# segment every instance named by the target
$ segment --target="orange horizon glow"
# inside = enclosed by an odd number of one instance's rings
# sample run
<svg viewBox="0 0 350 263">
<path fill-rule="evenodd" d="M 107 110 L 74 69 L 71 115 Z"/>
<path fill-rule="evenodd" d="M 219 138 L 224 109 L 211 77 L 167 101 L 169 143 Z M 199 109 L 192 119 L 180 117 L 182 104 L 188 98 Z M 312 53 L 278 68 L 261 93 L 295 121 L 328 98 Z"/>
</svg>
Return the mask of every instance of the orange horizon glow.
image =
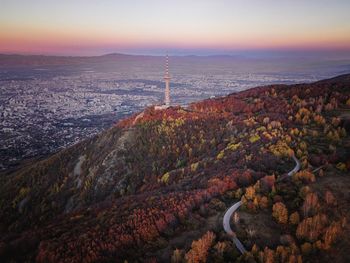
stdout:
<svg viewBox="0 0 350 263">
<path fill-rule="evenodd" d="M 168 37 L 164 39 L 159 36 L 152 36 L 152 38 L 144 36 L 135 36 L 128 34 L 110 37 L 106 35 L 96 33 L 92 36 L 80 32 L 72 32 L 56 33 L 49 30 L 28 30 L 22 31 L 16 30 L 9 33 L 0 31 L 1 40 L 0 45 L 0 52 L 23 52 L 27 53 L 44 51 L 52 51 L 53 53 L 77 48 L 90 49 L 107 47 L 112 48 L 128 48 L 132 49 L 141 47 L 145 48 L 162 47 L 166 48 L 195 49 L 195 48 L 202 49 L 233 50 L 282 49 L 323 49 L 350 50 L 350 35 L 338 34 L 334 34 L 331 38 L 329 35 L 325 36 L 312 35 L 306 36 L 287 36 L 281 37 L 271 36 L 267 36 L 266 39 L 258 36 L 219 36 L 211 37 L 199 35 L 197 36 L 186 36 L 184 40 L 173 37 Z"/>
<path fill-rule="evenodd" d="M 232 5 L 232 1 L 220 0 L 218 4 L 208 0 L 203 0 L 201 5 L 190 4 L 181 0 L 183 6 L 168 1 L 150 0 L 148 6 L 145 1 L 136 0 L 140 6 L 127 5 L 115 0 L 112 5 L 97 6 L 95 2 L 78 0 L 72 5 L 65 1 L 61 4 L 56 3 L 55 10 L 57 14 L 46 13 L 50 7 L 42 0 L 30 0 L 26 10 L 18 0 L 7 1 L 9 11 L 0 15 L 0 53 L 63 53 L 67 54 L 102 53 L 106 50 L 111 51 L 141 49 L 208 49 L 220 51 L 225 50 L 313 50 L 350 50 L 350 23 L 347 18 L 346 7 L 350 5 L 343 1 L 335 1 L 333 5 L 324 1 L 318 6 L 315 0 L 310 0 L 309 4 L 284 4 L 266 0 L 266 6 L 258 8 L 258 0 L 251 0 L 255 5 L 237 1 L 232 14 L 225 7 Z M 126 11 L 115 14 L 108 9 L 117 10 L 123 8 L 135 15 L 128 17 Z M 295 10 L 293 16 L 286 12 L 287 8 Z M 177 16 L 176 9 L 184 13 L 183 16 Z M 88 11 L 81 11 L 84 3 Z M 309 12 L 315 9 L 319 13 L 313 14 Z"/>
</svg>

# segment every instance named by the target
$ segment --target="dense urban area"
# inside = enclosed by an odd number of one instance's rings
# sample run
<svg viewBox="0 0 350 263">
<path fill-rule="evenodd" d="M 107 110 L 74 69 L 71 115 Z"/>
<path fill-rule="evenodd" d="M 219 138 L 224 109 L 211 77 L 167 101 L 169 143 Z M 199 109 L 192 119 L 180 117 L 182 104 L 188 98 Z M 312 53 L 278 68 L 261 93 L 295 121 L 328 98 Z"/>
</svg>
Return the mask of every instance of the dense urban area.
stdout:
<svg viewBox="0 0 350 263">
<path fill-rule="evenodd" d="M 42 157 L 92 136 L 114 124 L 120 119 L 151 105 L 162 103 L 164 96 L 164 58 L 160 57 L 153 58 L 130 56 L 134 61 L 122 56 L 112 54 L 106 56 L 100 60 L 73 65 L 77 62 L 73 59 L 65 64 L 50 65 L 50 58 L 44 58 L 38 63 L 33 65 L 34 58 L 29 58 L 29 65 L 21 61 L 12 63 L 11 57 L 2 58 L 4 62 L 0 69 L 0 171 L 15 168 L 23 161 Z M 285 72 L 278 70 L 278 65 L 274 66 L 261 64 L 254 62 L 254 66 L 246 61 L 242 63 L 233 58 L 180 58 L 170 58 L 171 90 L 172 104 L 184 106 L 191 102 L 220 95 L 225 95 L 258 85 L 274 83 L 287 83 L 308 82 L 331 76 L 333 72 L 319 70 L 315 73 L 295 72 Z M 340 71 L 345 69 L 336 65 L 332 71 Z M 250 67 L 250 71 L 245 70 Z"/>
</svg>

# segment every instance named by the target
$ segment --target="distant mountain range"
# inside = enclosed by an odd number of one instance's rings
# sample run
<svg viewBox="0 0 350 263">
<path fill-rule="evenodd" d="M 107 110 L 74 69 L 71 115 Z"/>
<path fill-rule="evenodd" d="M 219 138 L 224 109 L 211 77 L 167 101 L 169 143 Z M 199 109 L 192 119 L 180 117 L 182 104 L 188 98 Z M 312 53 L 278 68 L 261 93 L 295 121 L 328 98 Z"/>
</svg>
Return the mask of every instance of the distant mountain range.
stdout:
<svg viewBox="0 0 350 263">
<path fill-rule="evenodd" d="M 95 63 L 118 62 L 149 61 L 160 61 L 164 60 L 164 56 L 138 55 L 133 55 L 117 53 L 112 53 L 99 56 L 57 56 L 35 55 L 2 54 L 0 54 L 0 67 L 32 66 L 59 65 L 81 65 Z M 224 55 L 210 55 L 206 56 L 190 55 L 183 56 L 171 56 L 173 61 L 186 62 L 200 62 L 208 60 L 215 62 L 234 61 L 249 61 L 253 62 L 260 61 L 275 61 L 279 62 L 284 61 L 298 61 L 302 62 L 309 61 L 319 61 L 323 62 L 330 61 L 334 62 L 333 58 L 318 56 L 305 56 L 301 55 L 295 56 L 290 55 L 270 56 L 272 57 L 266 56 Z M 350 59 L 339 59 L 334 60 L 339 63 L 350 63 Z"/>
<path fill-rule="evenodd" d="M 108 54 L 100 56 L 82 57 L 84 56 L 55 56 L 33 55 L 20 55 L 14 54 L 12 55 L 0 54 L 0 67 L 11 66 L 32 66 L 55 65 L 69 65 L 90 63 L 103 62 L 111 60 L 120 60 L 133 58 L 134 56 L 130 55 L 120 54 Z"/>
</svg>

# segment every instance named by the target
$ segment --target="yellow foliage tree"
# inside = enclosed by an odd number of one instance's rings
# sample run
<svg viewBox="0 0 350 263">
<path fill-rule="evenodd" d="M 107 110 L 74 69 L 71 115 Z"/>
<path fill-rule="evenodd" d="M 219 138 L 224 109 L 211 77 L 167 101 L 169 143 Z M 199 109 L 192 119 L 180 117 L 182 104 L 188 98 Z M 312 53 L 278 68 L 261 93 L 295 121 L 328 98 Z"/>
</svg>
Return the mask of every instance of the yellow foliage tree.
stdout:
<svg viewBox="0 0 350 263">
<path fill-rule="evenodd" d="M 223 149 L 222 152 L 221 150 L 217 156 L 217 160 L 221 160 L 224 156 L 225 155 Z"/>
<path fill-rule="evenodd" d="M 251 136 L 249 139 L 250 142 L 253 143 L 259 141 L 261 139 L 260 136 L 256 134 L 256 135 Z"/>
<path fill-rule="evenodd" d="M 165 173 L 161 178 L 161 182 L 165 184 L 167 184 L 169 180 L 170 175 L 169 172 Z"/>
<path fill-rule="evenodd" d="M 274 145 L 271 145 L 269 148 L 269 149 L 275 156 L 280 157 L 289 157 L 292 149 L 284 142 L 280 140 Z"/>
<path fill-rule="evenodd" d="M 272 213 L 273 217 L 277 220 L 278 223 L 285 224 L 288 222 L 288 211 L 285 205 L 281 202 L 278 202 L 274 204 L 272 210 L 273 210 Z"/>
<path fill-rule="evenodd" d="M 196 162 L 196 163 L 191 164 L 191 171 L 194 172 L 198 169 L 199 163 L 200 162 Z"/>
<path fill-rule="evenodd" d="M 312 173 L 306 170 L 304 170 L 294 174 L 293 176 L 293 180 L 296 181 L 301 181 L 305 183 L 312 183 L 316 181 L 315 175 Z"/>
<path fill-rule="evenodd" d="M 247 200 L 253 200 L 255 196 L 255 190 L 253 186 L 249 186 L 251 187 L 247 187 L 246 190 L 245 196 Z"/>
</svg>

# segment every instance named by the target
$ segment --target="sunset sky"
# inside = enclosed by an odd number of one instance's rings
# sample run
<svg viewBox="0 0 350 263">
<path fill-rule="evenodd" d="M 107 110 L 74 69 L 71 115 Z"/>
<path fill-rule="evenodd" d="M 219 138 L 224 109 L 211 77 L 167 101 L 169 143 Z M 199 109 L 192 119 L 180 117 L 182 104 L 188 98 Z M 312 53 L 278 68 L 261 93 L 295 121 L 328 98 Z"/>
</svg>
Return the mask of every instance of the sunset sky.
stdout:
<svg viewBox="0 0 350 263">
<path fill-rule="evenodd" d="M 168 49 L 170 53 L 182 53 L 204 54 L 208 53 L 228 54 L 240 51 L 259 50 L 268 51 L 307 50 L 350 51 L 350 0 L 178 0 L 50 0 L 0 0 L 0 53 L 87 55 L 96 55 L 113 52 L 156 54 Z"/>
</svg>

